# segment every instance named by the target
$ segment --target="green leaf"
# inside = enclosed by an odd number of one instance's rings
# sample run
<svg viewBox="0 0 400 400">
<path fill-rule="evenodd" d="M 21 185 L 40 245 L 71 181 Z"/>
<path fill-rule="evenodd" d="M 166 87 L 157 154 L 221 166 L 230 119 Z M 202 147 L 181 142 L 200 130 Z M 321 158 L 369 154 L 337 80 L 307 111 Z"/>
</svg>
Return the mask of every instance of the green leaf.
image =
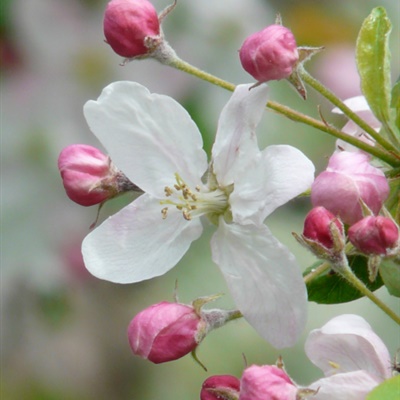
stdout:
<svg viewBox="0 0 400 400">
<path fill-rule="evenodd" d="M 332 271 L 326 271 L 325 273 L 307 283 L 308 299 L 311 301 L 321 304 L 336 304 L 348 302 L 361 298 L 363 295 L 340 276 Z M 382 279 L 378 276 L 375 282 L 371 283 L 368 278 L 368 271 L 367 260 L 365 257 L 357 256 L 349 256 L 349 265 L 359 279 L 362 280 L 371 291 L 375 291 L 383 285 Z M 307 274 L 323 263 L 319 262 L 310 267 L 304 272 L 303 276 Z"/>
<path fill-rule="evenodd" d="M 392 90 L 391 97 L 391 105 L 390 105 L 393 110 L 395 115 L 394 116 L 395 124 L 398 130 L 400 131 L 400 77 L 399 77 L 394 86 Z"/>
<path fill-rule="evenodd" d="M 400 399 L 400 375 L 398 375 L 386 380 L 381 384 L 372 390 L 367 396 L 366 400 L 389 400 Z"/>
<path fill-rule="evenodd" d="M 379 272 L 383 281 L 389 292 L 392 296 L 400 297 L 400 262 L 393 260 L 384 260 L 381 264 L 379 268 Z"/>
<path fill-rule="evenodd" d="M 388 45 L 389 34 L 391 30 L 391 24 L 383 7 L 378 7 L 373 9 L 371 13 L 364 21 L 357 39 L 356 50 L 356 59 L 361 81 L 361 88 L 371 109 L 375 115 L 382 123 L 386 128 L 390 123 L 390 110 L 391 88 L 390 65 L 390 51 Z"/>
<path fill-rule="evenodd" d="M 397 174 L 396 176 L 388 179 L 390 191 L 388 198 L 385 202 L 385 206 L 389 211 L 397 223 L 400 224 L 400 176 L 399 171 L 391 170 Z"/>
</svg>

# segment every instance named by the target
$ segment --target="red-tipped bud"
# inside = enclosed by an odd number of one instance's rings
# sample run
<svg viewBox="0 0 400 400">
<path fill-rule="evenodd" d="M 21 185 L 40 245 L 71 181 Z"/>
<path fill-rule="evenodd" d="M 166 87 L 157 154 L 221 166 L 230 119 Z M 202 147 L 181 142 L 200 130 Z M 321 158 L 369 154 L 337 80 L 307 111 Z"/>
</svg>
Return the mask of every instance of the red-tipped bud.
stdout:
<svg viewBox="0 0 400 400">
<path fill-rule="evenodd" d="M 200 395 L 200 400 L 236 400 L 239 398 L 240 384 L 240 380 L 232 375 L 216 375 L 208 378 L 204 381 Z"/>
<path fill-rule="evenodd" d="M 128 58 L 145 55 L 149 51 L 144 42 L 146 37 L 155 37 L 160 35 L 160 25 L 156 10 L 148 0 L 113 0 L 108 3 L 105 13 L 103 26 L 105 38 L 107 42 L 117 54 L 123 57 Z"/>
<path fill-rule="evenodd" d="M 58 166 L 63 182 L 64 187 L 69 198 L 80 205 L 87 206 L 98 204 L 113 196 L 118 192 L 117 185 L 117 178 L 118 174 L 116 169 L 111 162 L 109 157 L 104 154 L 99 150 L 91 146 L 78 144 L 74 144 L 63 149 L 59 155 Z"/>
<path fill-rule="evenodd" d="M 194 350 L 203 338 L 207 330 L 207 323 L 199 316 L 194 307 L 178 303 L 162 302 L 147 308 L 134 317 L 128 328 L 128 337 L 131 348 L 134 354 L 151 361 L 156 364 L 174 360 L 180 358 Z"/>
<path fill-rule="evenodd" d="M 243 68 L 259 82 L 264 82 L 272 80 L 277 80 L 289 77 L 292 73 L 295 66 L 299 59 L 296 41 L 291 31 L 287 28 L 281 25 L 275 24 L 267 27 L 261 31 L 253 34 L 246 39 L 241 48 L 239 54 Z"/>
<path fill-rule="evenodd" d="M 370 216 L 364 218 L 355 224 L 351 226 L 348 232 L 348 237 L 351 243 L 364 254 L 387 255 L 387 251 L 397 246 L 399 239 L 399 230 L 395 223 L 391 219 L 380 216 Z"/>
<path fill-rule="evenodd" d="M 361 200 L 374 214 L 378 214 L 389 193 L 389 186 L 386 178 L 383 172 L 369 163 L 369 156 L 363 153 L 343 151 L 332 155 L 329 161 L 327 169 L 316 178 L 311 189 L 311 200 L 314 207 L 318 206 L 322 206 L 334 214 L 340 217 L 343 222 L 351 225 L 363 218 L 363 214 Z"/>
<path fill-rule="evenodd" d="M 314 241 L 322 245 L 326 248 L 329 249 L 333 247 L 333 240 L 331 228 L 332 221 L 343 235 L 343 226 L 337 217 L 323 207 L 316 207 L 311 210 L 307 215 L 304 222 L 303 236 L 307 239 Z"/>
<path fill-rule="evenodd" d="M 254 365 L 245 369 L 242 376 L 239 400 L 264 400 L 268 399 L 273 400 L 296 400 L 298 390 L 295 384 L 291 380 L 284 370 L 272 365 L 258 366 Z"/>
</svg>

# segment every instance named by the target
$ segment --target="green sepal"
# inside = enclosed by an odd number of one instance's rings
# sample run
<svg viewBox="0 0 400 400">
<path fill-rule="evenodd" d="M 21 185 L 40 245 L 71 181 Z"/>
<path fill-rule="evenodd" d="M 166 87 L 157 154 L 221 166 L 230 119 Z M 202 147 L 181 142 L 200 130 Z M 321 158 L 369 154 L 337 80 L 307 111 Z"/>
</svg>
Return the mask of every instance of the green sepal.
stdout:
<svg viewBox="0 0 400 400">
<path fill-rule="evenodd" d="M 319 276 L 315 278 L 306 284 L 308 295 L 308 300 L 321 304 L 336 304 L 348 302 L 361 298 L 363 295 L 338 274 L 328 270 Z M 383 285 L 383 281 L 379 275 L 375 281 L 371 283 L 368 278 L 368 271 L 367 258 L 360 256 L 349 256 L 349 265 L 356 275 L 371 291 L 375 291 Z M 308 268 L 304 271 L 303 276 L 307 275 L 309 273 L 323 263 L 321 260 Z"/>
<path fill-rule="evenodd" d="M 390 72 L 390 52 L 388 44 L 389 34 L 391 30 L 391 25 L 390 21 L 387 17 L 386 10 L 382 7 L 377 7 L 372 10 L 370 15 L 364 20 L 357 39 L 356 50 L 356 57 L 357 65 L 361 81 L 361 89 L 372 111 L 384 127 L 390 126 L 391 79 Z"/>
<path fill-rule="evenodd" d="M 400 262 L 395 260 L 386 259 L 382 261 L 379 268 L 379 272 L 384 283 L 389 293 L 394 296 L 400 297 Z"/>
<path fill-rule="evenodd" d="M 383 400 L 400 399 L 400 375 L 398 375 L 386 380 L 382 383 L 373 389 L 367 396 L 366 400 Z"/>
</svg>

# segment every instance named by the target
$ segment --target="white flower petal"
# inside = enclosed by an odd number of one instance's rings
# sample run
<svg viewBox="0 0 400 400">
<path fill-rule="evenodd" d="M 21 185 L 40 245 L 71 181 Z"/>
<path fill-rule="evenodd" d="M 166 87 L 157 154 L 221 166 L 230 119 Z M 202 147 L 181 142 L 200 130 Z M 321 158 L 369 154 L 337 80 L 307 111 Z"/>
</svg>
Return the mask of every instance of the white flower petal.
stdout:
<svg viewBox="0 0 400 400">
<path fill-rule="evenodd" d="M 205 153 L 202 149 L 202 139 L 197 127 L 185 109 L 173 99 L 167 96 L 150 93 L 145 87 L 133 82 L 123 81 L 113 83 L 105 88 L 97 101 L 88 101 L 84 107 L 84 113 L 90 128 L 107 150 L 115 165 L 124 172 L 127 177 L 144 191 L 160 199 L 164 194 L 164 187 L 175 184 L 174 174 L 178 172 L 187 184 L 194 186 L 200 183 L 200 179 L 207 168 L 207 158 Z"/>
<path fill-rule="evenodd" d="M 274 237 L 265 225 L 257 226 L 253 225 L 241 226 L 234 224 L 226 224 L 221 217 L 218 229 L 211 241 L 213 261 L 220 267 L 237 306 L 249 323 L 257 330 L 260 335 L 277 348 L 289 347 L 295 344 L 304 327 L 306 321 L 307 303 L 306 289 L 300 271 L 293 255 L 278 241 Z"/>
<path fill-rule="evenodd" d="M 105 221 L 85 238 L 82 245 L 82 251 L 86 267 L 94 275 L 99 278 L 118 283 L 131 283 L 146 280 L 163 274 L 176 265 L 189 248 L 190 244 L 200 236 L 202 231 L 202 226 L 199 218 L 189 222 L 183 218 L 182 214 L 172 209 L 165 220 L 161 216 L 161 206 L 159 201 L 145 194 Z"/>
<path fill-rule="evenodd" d="M 349 371 L 364 370 L 377 377 L 382 380 L 389 377 L 391 372 L 390 365 L 391 357 L 385 345 L 382 341 L 373 331 L 368 323 L 360 316 L 349 314 L 345 314 L 332 319 L 320 329 L 311 331 L 305 345 L 305 351 L 310 360 L 322 370 L 326 376 Z"/>
<path fill-rule="evenodd" d="M 219 118 L 218 129 L 212 151 L 213 165 L 213 170 L 217 177 L 219 184 L 223 186 L 231 185 L 239 172 L 242 173 L 246 168 L 246 166 L 259 152 L 255 130 L 262 117 L 267 102 L 268 90 L 267 86 L 263 84 L 257 87 L 250 89 L 252 85 L 238 85 L 235 90 L 232 96 L 224 108 Z"/>
<path fill-rule="evenodd" d="M 373 377 L 365 371 L 355 371 L 353 372 L 343 373 L 320 379 L 312 384 L 308 388 L 318 391 L 316 395 L 310 397 L 310 400 L 337 400 L 341 399 L 346 400 L 365 400 L 368 393 L 380 383 Z"/>
<path fill-rule="evenodd" d="M 272 213 L 275 209 L 284 204 L 311 187 L 314 177 L 315 168 L 311 161 L 300 151 L 292 146 L 284 145 L 270 146 L 263 150 L 260 159 L 254 159 L 253 163 L 235 180 L 234 190 L 230 197 L 230 202 L 234 221 L 243 224 L 251 222 L 258 224 L 262 223 L 267 216 Z"/>
</svg>

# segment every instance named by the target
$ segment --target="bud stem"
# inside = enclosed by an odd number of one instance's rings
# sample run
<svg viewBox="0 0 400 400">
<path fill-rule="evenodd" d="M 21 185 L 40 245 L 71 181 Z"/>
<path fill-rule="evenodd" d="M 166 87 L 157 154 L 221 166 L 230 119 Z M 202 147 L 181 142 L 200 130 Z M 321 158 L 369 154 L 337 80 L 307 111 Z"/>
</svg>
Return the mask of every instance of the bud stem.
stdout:
<svg viewBox="0 0 400 400">
<path fill-rule="evenodd" d="M 332 93 L 321 84 L 305 72 L 301 77 L 311 86 L 338 107 L 351 119 L 381 144 L 386 150 L 372 146 L 354 137 L 340 131 L 322 121 L 313 118 L 274 101 L 268 101 L 266 106 L 278 113 L 294 121 L 308 125 L 331 135 L 353 145 L 395 167 L 400 165 L 400 157 L 392 154 L 399 154 L 396 149 L 369 126 L 366 122 L 361 119 L 346 106 Z M 235 85 L 231 83 L 199 69 L 184 61 L 175 55 L 163 63 L 215 85 L 230 91 L 234 91 Z"/>
<path fill-rule="evenodd" d="M 369 290 L 361 280 L 360 281 L 347 264 L 347 263 L 340 265 L 333 266 L 330 262 L 324 262 L 304 277 L 304 283 L 307 284 L 308 283 L 322 274 L 327 270 L 331 268 L 337 273 L 341 275 L 346 281 L 354 287 L 361 293 L 368 298 L 374 303 L 383 311 L 394 321 L 400 326 L 400 317 L 383 302 L 378 298 L 376 297 L 374 293 Z M 349 242 L 346 246 L 346 252 L 353 247 Z"/>
<path fill-rule="evenodd" d="M 331 268 L 331 264 L 328 262 L 324 262 L 316 268 L 309 273 L 303 277 L 304 283 L 306 284 L 310 282 L 317 277 L 321 275 L 326 271 Z"/>
<path fill-rule="evenodd" d="M 223 80 L 213 75 L 199 69 L 184 61 L 178 57 L 174 58 L 176 59 L 170 60 L 169 65 L 177 69 L 197 77 L 205 81 L 212 83 L 212 84 L 233 92 L 235 88 L 235 85 L 229 82 Z"/>
<path fill-rule="evenodd" d="M 345 268 L 341 268 L 339 271 L 335 270 L 352 285 L 364 295 L 370 299 L 374 303 L 394 321 L 400 326 L 400 317 L 392 310 L 381 300 L 372 293 L 364 284 L 364 283 L 357 278 L 349 267 Z"/>
<path fill-rule="evenodd" d="M 309 116 L 303 114 L 288 107 L 275 102 L 269 101 L 267 107 L 296 122 L 300 122 L 315 128 L 353 145 L 362 150 L 384 161 L 392 166 L 396 166 L 400 165 L 399 158 L 389 153 L 389 152 L 370 145 L 331 126 L 322 121 L 320 121 Z"/>
<path fill-rule="evenodd" d="M 310 86 L 324 97 L 329 100 L 332 104 L 338 107 L 346 116 L 354 122 L 374 139 L 378 143 L 384 148 L 389 151 L 393 152 L 394 154 L 398 154 L 398 150 L 393 144 L 388 141 L 381 135 L 377 132 L 354 112 L 348 107 L 332 92 L 309 74 L 306 70 L 302 69 L 300 72 L 302 79 Z"/>
<path fill-rule="evenodd" d="M 383 311 L 394 321 L 400 326 L 400 317 L 383 302 L 378 298 L 376 297 L 374 293 L 370 291 L 360 279 L 358 279 L 346 262 L 346 264 L 339 265 L 333 266 L 334 271 L 338 273 L 345 279 L 362 294 L 370 299 L 376 305 Z"/>
</svg>

